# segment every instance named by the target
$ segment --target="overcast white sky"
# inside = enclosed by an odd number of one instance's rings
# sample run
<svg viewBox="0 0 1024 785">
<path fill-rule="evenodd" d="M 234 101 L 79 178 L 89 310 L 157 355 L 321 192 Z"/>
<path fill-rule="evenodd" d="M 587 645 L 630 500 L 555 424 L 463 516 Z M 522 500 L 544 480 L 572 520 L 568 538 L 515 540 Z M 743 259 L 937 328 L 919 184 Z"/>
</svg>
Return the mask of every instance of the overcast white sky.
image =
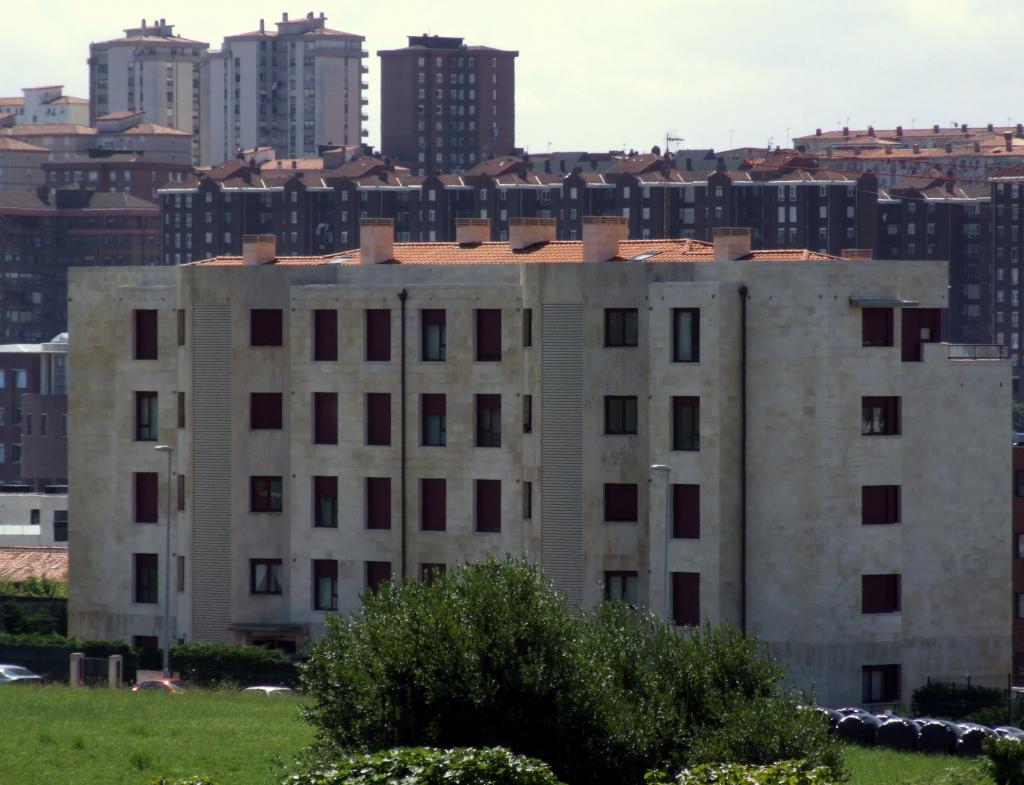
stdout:
<svg viewBox="0 0 1024 785">
<path fill-rule="evenodd" d="M 163 16 L 178 34 L 218 46 L 224 36 L 255 29 L 261 16 L 269 25 L 287 11 L 291 17 L 324 11 L 330 27 L 364 35 L 369 52 L 369 142 L 379 143 L 379 71 L 376 50 L 403 46 L 406 35 L 427 32 L 464 37 L 467 42 L 517 50 L 517 144 L 532 150 L 594 150 L 662 144 L 669 129 L 689 147 L 786 144 L 788 137 L 849 124 L 853 127 L 1024 121 L 1015 56 L 1023 32 L 1024 7 L 973 0 L 684 0 L 637 0 L 615 4 L 597 0 L 519 0 L 498 5 L 480 0 L 392 0 L 296 6 L 277 0 L 251 0 L 247 3 L 188 0 L 142 5 L 127 2 L 41 0 L 17 4 L 0 61 L 0 95 L 20 95 L 20 87 L 63 82 L 67 94 L 87 97 L 88 43 L 121 36 L 121 29 Z"/>
</svg>

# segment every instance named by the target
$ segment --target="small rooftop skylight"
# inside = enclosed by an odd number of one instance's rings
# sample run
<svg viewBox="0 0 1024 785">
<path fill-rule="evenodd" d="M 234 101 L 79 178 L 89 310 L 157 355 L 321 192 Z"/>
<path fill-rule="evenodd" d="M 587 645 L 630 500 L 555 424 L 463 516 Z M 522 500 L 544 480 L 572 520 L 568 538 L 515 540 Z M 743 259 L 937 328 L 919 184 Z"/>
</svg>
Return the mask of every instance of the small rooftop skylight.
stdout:
<svg viewBox="0 0 1024 785">
<path fill-rule="evenodd" d="M 661 251 L 654 251 L 650 252 L 646 252 L 642 253 L 630 258 L 629 261 L 645 261 L 659 254 Z"/>
<path fill-rule="evenodd" d="M 326 264 L 337 264 L 345 262 L 352 261 L 352 257 L 346 256 L 340 256 L 327 260 Z"/>
</svg>

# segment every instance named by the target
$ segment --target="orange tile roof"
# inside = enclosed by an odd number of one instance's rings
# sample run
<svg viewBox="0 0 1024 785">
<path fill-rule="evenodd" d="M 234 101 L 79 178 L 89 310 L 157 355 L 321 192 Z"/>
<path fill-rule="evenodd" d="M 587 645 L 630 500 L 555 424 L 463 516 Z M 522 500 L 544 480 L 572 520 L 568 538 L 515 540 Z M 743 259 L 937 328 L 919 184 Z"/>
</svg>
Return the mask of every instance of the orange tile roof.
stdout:
<svg viewBox="0 0 1024 785">
<path fill-rule="evenodd" d="M 0 137 L 0 150 L 16 152 L 25 152 L 46 153 L 50 152 L 46 148 L 31 144 L 17 139 L 11 138 Z"/>
<path fill-rule="evenodd" d="M 68 552 L 66 548 L 54 547 L 0 547 L 0 579 L 17 583 L 22 582 L 33 576 L 42 577 L 61 582 L 67 581 L 68 565 Z"/>
<path fill-rule="evenodd" d="M 581 241 L 550 241 L 538 243 L 515 252 L 507 242 L 487 242 L 461 245 L 456 243 L 395 243 L 393 262 L 401 264 L 474 265 L 536 263 L 581 263 L 583 259 Z M 670 240 L 627 240 L 619 242 L 618 253 L 611 261 L 688 262 L 713 261 L 713 245 L 702 241 L 684 239 Z M 359 264 L 361 252 L 358 248 L 323 256 L 278 257 L 266 264 L 285 266 L 312 266 L 336 263 Z M 742 258 L 746 261 L 835 261 L 838 257 L 806 250 L 771 249 L 753 251 Z M 199 266 L 241 266 L 243 262 L 241 256 L 222 256 L 190 263 Z"/>
</svg>

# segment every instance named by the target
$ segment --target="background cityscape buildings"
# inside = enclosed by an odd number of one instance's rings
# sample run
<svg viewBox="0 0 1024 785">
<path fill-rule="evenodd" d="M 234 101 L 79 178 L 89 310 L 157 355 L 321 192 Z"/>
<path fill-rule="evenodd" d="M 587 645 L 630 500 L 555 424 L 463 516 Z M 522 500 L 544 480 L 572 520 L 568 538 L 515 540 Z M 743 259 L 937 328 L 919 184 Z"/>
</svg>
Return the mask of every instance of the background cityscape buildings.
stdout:
<svg viewBox="0 0 1024 785">
<path fill-rule="evenodd" d="M 655 607 L 678 626 L 727 621 L 768 641 L 801 686 L 819 685 L 835 703 L 891 703 L 928 679 L 1024 680 L 1024 547 L 1023 530 L 1024 460 L 1011 449 L 1010 403 L 1024 402 L 1021 287 L 1024 125 L 1012 122 L 856 125 L 819 114 L 756 145 L 723 132 L 716 147 L 689 140 L 665 107 L 654 139 L 575 148 L 595 128 L 606 139 L 664 83 L 627 78 L 637 56 L 563 57 L 543 85 L 552 130 L 570 113 L 581 134 L 524 144 L 523 107 L 536 117 L 538 102 L 536 25 L 510 32 L 478 26 L 386 38 L 315 11 L 271 21 L 257 9 L 214 40 L 212 25 L 146 19 L 88 47 L 86 99 L 59 85 L 19 87 L 0 99 L 0 517 L 0 535 L 70 547 L 71 633 L 156 645 L 171 601 L 174 639 L 255 642 L 297 651 L 322 633 L 326 613 L 355 611 L 360 592 L 390 578 L 415 578 L 490 554 L 529 554 L 575 603 L 622 599 Z M 701 123 L 705 85 L 694 79 L 686 95 L 688 124 Z M 588 84 L 585 112 L 570 85 L 599 70 L 605 85 Z M 728 69 L 706 81 L 728 93 Z M 737 114 L 754 116 L 755 103 L 734 102 Z M 625 79 L 634 100 L 613 100 Z M 158 587 L 173 574 L 173 597 Z"/>
</svg>

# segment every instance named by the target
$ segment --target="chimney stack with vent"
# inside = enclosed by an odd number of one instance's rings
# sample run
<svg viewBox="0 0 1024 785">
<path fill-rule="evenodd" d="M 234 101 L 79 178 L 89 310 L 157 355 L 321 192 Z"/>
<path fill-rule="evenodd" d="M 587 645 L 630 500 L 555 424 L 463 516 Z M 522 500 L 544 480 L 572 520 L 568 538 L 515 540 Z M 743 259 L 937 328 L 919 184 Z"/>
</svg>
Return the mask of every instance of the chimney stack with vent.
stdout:
<svg viewBox="0 0 1024 785">
<path fill-rule="evenodd" d="M 966 135 L 968 132 L 968 126 L 966 123 L 961 125 L 961 131 Z"/>
<path fill-rule="evenodd" d="M 747 227 L 718 227 L 712 229 L 714 261 L 730 261 L 737 260 L 751 253 L 751 229 Z"/>
<path fill-rule="evenodd" d="M 247 266 L 254 265 L 261 265 L 272 261 L 276 256 L 276 236 L 272 234 L 261 234 L 257 235 L 242 235 L 243 264 Z"/>
<path fill-rule="evenodd" d="M 992 123 L 988 123 L 987 126 L 987 130 L 989 133 L 993 133 L 994 129 L 994 125 Z"/>
<path fill-rule="evenodd" d="M 1012 151 L 1012 144 L 1013 134 L 1010 132 L 1005 132 L 1004 135 L 1005 148 L 1007 152 Z"/>
<path fill-rule="evenodd" d="M 896 128 L 896 136 L 902 138 L 903 134 L 903 128 L 900 124 Z"/>
<path fill-rule="evenodd" d="M 456 243 L 460 245 L 479 244 L 490 240 L 490 220 L 485 218 L 456 218 Z"/>
<path fill-rule="evenodd" d="M 822 129 L 820 128 L 816 128 L 816 136 L 821 136 L 822 134 Z"/>
<path fill-rule="evenodd" d="M 849 134 L 849 128 L 845 126 L 844 126 L 842 130 L 843 136 L 848 138 Z"/>
<path fill-rule="evenodd" d="M 875 130 L 873 126 L 869 125 L 867 131 L 869 137 L 875 137 Z"/>
<path fill-rule="evenodd" d="M 617 256 L 619 243 L 628 237 L 628 219 L 617 216 L 584 216 L 583 221 L 583 262 L 598 262 L 610 260 Z"/>
<path fill-rule="evenodd" d="M 394 219 L 374 218 L 360 219 L 360 245 L 361 255 L 360 260 L 362 264 L 375 264 L 392 261 L 394 255 Z"/>
<path fill-rule="evenodd" d="M 556 218 L 510 218 L 509 223 L 509 244 L 513 251 L 521 250 L 537 243 L 555 241 L 557 237 L 557 231 Z"/>
<path fill-rule="evenodd" d="M 934 124 L 936 125 L 933 125 L 933 133 L 938 134 L 940 130 L 940 126 L 938 124 Z"/>
</svg>

